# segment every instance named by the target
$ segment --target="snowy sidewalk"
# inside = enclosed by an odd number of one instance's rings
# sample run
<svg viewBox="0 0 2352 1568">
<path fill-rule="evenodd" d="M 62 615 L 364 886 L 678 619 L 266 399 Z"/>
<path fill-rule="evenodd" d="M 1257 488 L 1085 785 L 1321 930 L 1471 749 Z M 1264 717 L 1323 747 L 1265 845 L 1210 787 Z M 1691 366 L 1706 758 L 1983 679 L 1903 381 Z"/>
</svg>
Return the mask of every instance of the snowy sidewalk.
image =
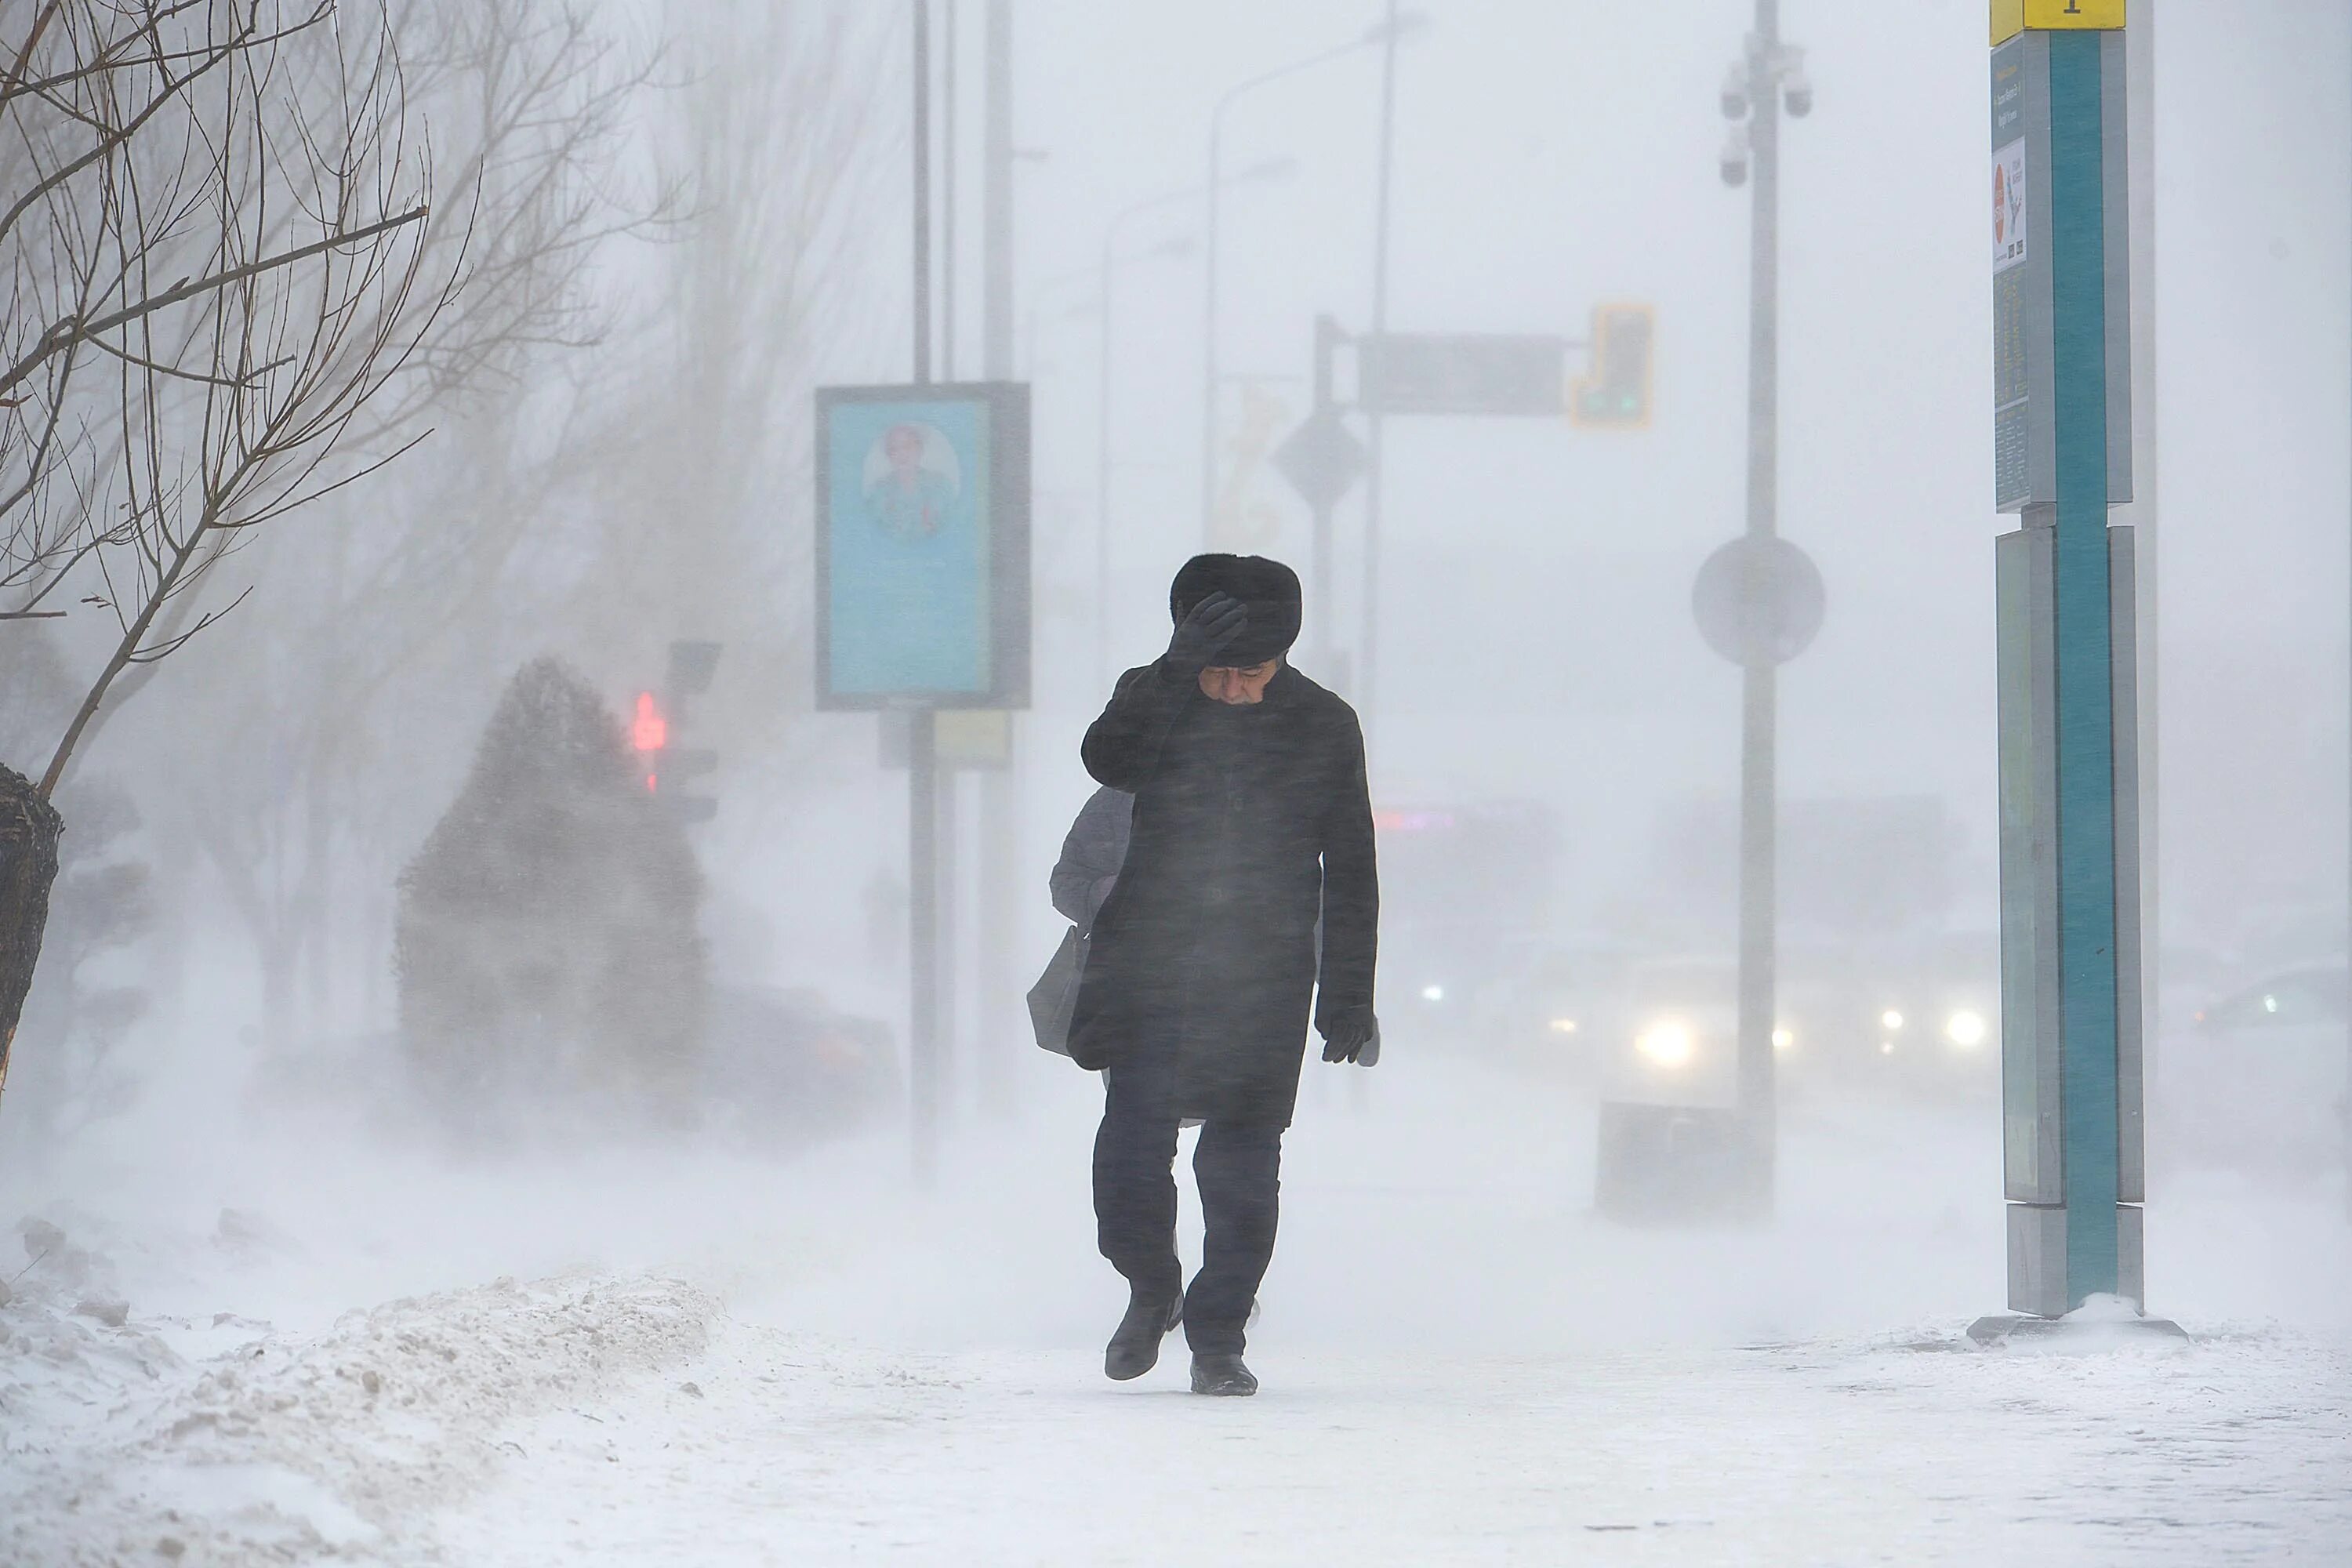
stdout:
<svg viewBox="0 0 2352 1568">
<path fill-rule="evenodd" d="M 1114 1389 L 1072 1355 L 906 1357 L 737 1325 L 683 1376 L 597 1416 L 562 1413 L 530 1423 L 503 1481 L 435 1530 L 452 1561 L 478 1564 L 819 1563 L 882 1558 L 929 1563 L 2005 1563 L 2340 1562 L 2352 1538 L 2352 1370 L 2343 1356 L 2264 1338 L 2080 1360 L 1861 1344 L 1598 1357 L 1590 1363 L 1261 1357 L 1268 1390 L 1253 1401 L 1202 1402 L 1181 1392 L 1181 1344 L 1143 1384 Z"/>
<path fill-rule="evenodd" d="M 1108 1385 L 1084 1350 L 916 1354 L 730 1321 L 707 1294 L 677 1281 L 574 1279 L 530 1289 L 506 1284 L 385 1305 L 310 1339 L 266 1335 L 185 1363 L 135 1325 L 74 1327 L 49 1363 L 82 1374 L 32 1385 L 18 1363 L 8 1405 L 42 1424 L 2 1444 L 0 1557 L 21 1564 L 344 1563 L 494 1568 L 832 1563 L 884 1558 L 918 1563 L 2341 1563 L 2352 1528 L 2352 1358 L 2273 1331 L 2078 1357 L 1978 1352 L 1954 1337 L 1518 1359 L 1282 1352 L 1258 1357 L 1268 1388 L 1254 1401 L 1204 1401 L 1181 1392 L 1181 1341 L 1146 1381 Z M 111 1382 L 84 1353 L 145 1342 L 152 1368 Z"/>
<path fill-rule="evenodd" d="M 154 1163 L 169 1184 L 97 1167 L 45 1173 L 49 1192 L 0 1192 L 0 1218 L 46 1214 L 71 1237 L 27 1264 L 0 1311 L 0 1566 L 345 1564 L 405 1568 L 723 1568 L 751 1564 L 1461 1563 L 2115 1564 L 2352 1562 L 2352 1245 L 2336 1193 L 2184 1175 L 2150 1213 L 2151 1288 L 2200 1341 L 2079 1357 L 1977 1352 L 1958 1337 L 1968 1315 L 2000 1305 L 1999 1146 L 1978 1111 L 1801 1110 L 1788 1118 L 1780 1219 L 1752 1231 L 1627 1232 L 1590 1214 L 1591 1107 L 1561 1091 L 1403 1061 L 1367 1102 L 1311 1095 L 1285 1157 L 1285 1231 L 1249 1356 L 1265 1391 L 1250 1401 L 1186 1395 L 1181 1336 L 1139 1384 L 1103 1381 L 1099 1352 L 1124 1295 L 1090 1247 L 1087 1085 L 1045 1079 L 1026 1125 L 950 1146 L 940 1192 L 908 1193 L 903 1143 L 887 1132 L 787 1163 L 744 1162 L 684 1143 L 455 1164 L 431 1149 L 302 1131 Z"/>
</svg>

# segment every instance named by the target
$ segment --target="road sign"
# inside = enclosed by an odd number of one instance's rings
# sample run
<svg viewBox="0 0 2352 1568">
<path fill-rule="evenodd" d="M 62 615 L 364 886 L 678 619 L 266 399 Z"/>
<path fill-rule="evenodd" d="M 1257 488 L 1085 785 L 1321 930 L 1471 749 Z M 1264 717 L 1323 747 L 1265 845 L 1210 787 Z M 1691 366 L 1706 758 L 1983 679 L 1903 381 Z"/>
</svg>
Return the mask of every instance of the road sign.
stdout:
<svg viewBox="0 0 2352 1568">
<path fill-rule="evenodd" d="M 1693 589 L 1693 611 L 1703 637 L 1717 654 L 1742 667 L 1769 668 L 1790 660 L 1807 648 L 1822 626 L 1825 607 L 1825 588 L 1817 567 L 1801 549 L 1779 536 L 1740 536 L 1715 552 L 1703 565 Z"/>
<path fill-rule="evenodd" d="M 1000 772 L 1010 765 L 1012 742 L 1011 714 L 1003 710 L 943 710 L 935 716 L 935 763 L 943 771 Z M 909 763 L 912 715 L 901 711 L 880 714 L 879 761 L 882 767 L 895 771 L 905 770 Z"/>
<path fill-rule="evenodd" d="M 1358 405 L 1364 412 L 1380 414 L 1557 417 L 1564 405 L 1566 340 L 1550 336 L 1476 334 L 1389 334 L 1359 339 Z"/>
<path fill-rule="evenodd" d="M 1352 488 L 1366 469 L 1368 456 L 1364 444 L 1349 431 L 1336 406 L 1318 408 L 1275 453 L 1271 461 L 1309 506 L 1321 510 L 1334 505 Z"/>
</svg>

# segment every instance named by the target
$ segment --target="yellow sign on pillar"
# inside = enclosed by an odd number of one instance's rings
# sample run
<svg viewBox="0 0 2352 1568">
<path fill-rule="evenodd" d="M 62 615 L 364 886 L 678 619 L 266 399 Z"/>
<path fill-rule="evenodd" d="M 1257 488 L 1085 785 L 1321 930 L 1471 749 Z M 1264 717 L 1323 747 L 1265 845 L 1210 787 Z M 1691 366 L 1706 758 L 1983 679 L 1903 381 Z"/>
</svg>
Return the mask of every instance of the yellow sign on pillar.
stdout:
<svg viewBox="0 0 2352 1568">
<path fill-rule="evenodd" d="M 942 709 L 935 715 L 935 742 L 937 758 L 943 766 L 962 769 L 990 769 L 1008 766 L 1011 750 L 1011 716 L 1006 710 L 984 709 Z"/>
<path fill-rule="evenodd" d="M 1990 44 L 1997 46 L 2024 30 L 2113 30 L 2126 26 L 2126 0 L 1990 0 Z"/>
</svg>

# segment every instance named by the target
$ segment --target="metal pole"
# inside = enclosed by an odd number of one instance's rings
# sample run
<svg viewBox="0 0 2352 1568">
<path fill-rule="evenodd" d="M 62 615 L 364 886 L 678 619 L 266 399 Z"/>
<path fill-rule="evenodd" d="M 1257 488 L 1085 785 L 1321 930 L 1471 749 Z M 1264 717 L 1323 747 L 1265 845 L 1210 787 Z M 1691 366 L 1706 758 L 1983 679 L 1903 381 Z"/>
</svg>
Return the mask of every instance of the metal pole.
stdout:
<svg viewBox="0 0 2352 1568">
<path fill-rule="evenodd" d="M 910 1124 L 913 1173 L 919 1185 L 928 1187 L 936 1181 L 940 1106 L 936 997 L 937 967 L 937 802 L 935 713 L 927 707 L 910 713 L 908 774 L 910 965 L 909 1029 Z M 913 269 L 914 381 L 919 385 L 931 380 L 929 0 L 913 0 Z"/>
<path fill-rule="evenodd" d="M 1223 114 L 1233 97 L 1229 93 L 1213 110 L 1205 184 L 1205 211 L 1203 231 L 1204 312 L 1203 319 L 1204 358 L 1201 479 L 1201 548 L 1205 551 L 1214 544 L 1214 520 L 1219 375 L 1218 331 L 1222 128 Z M 1105 337 L 1108 332 L 1108 300 L 1105 300 Z"/>
<path fill-rule="evenodd" d="M 1011 0 L 987 0 L 984 31 L 987 89 L 983 124 L 982 304 L 982 375 L 990 379 L 1010 379 L 1013 374 L 1013 161 L 1011 72 L 1012 45 Z"/>
<path fill-rule="evenodd" d="M 1109 675 L 1108 633 L 1110 499 L 1114 322 L 1112 283 L 1115 269 L 1113 247 L 1119 224 L 1116 219 L 1106 227 L 1100 261 L 1099 285 L 1101 319 L 1098 340 L 1097 430 L 1097 497 L 1095 549 L 1095 668 L 1098 675 Z M 1213 185 L 1207 196 L 1213 212 L 1217 195 Z"/>
<path fill-rule="evenodd" d="M 2140 737 L 2139 800 L 2143 1020 L 2157 1020 L 2162 946 L 2159 913 L 2159 651 L 2158 640 L 2158 416 L 2156 374 L 2153 20 L 2158 0 L 2133 0 L 2126 36 L 2131 333 L 2133 500 L 2112 512 L 2112 521 L 2135 528 L 2138 732 Z M 2143 1097 L 2153 1110 L 2161 1029 L 2143 1027 L 2141 1053 Z"/>
<path fill-rule="evenodd" d="M 1364 582 L 1360 665 L 1356 674 L 1354 698 L 1365 735 L 1369 766 L 1376 689 L 1384 428 L 1383 416 L 1376 409 L 1369 415 L 1364 522 Z M 1395 75 L 1398 27 L 1398 0 L 1388 0 L 1384 29 L 1377 174 L 1373 286 L 1370 334 L 1377 341 L 1386 334 L 1388 307 Z"/>
<path fill-rule="evenodd" d="M 981 1027 L 975 1076 L 982 1111 L 1000 1116 L 1011 1108 L 1018 1001 L 1012 981 L 1021 920 L 1018 903 L 1020 758 L 1015 715 L 1006 713 L 1008 755 L 1003 768 L 983 773 L 980 786 L 981 836 L 979 878 L 982 906 L 977 954 Z M 983 126 L 982 374 L 988 380 L 1011 380 L 1013 374 L 1013 151 L 1011 94 L 1011 0 L 987 0 L 984 22 L 986 94 Z"/>
<path fill-rule="evenodd" d="M 958 167 L 958 51 L 957 0 L 942 0 L 941 219 L 940 251 L 941 374 L 945 381 L 956 380 L 958 288 L 957 284 Z"/>
<path fill-rule="evenodd" d="M 919 384 L 931 381 L 931 332 L 929 115 L 929 0 L 912 0 L 913 31 L 912 183 L 914 381 Z"/>
<path fill-rule="evenodd" d="M 2343 1118 L 2345 1121 L 2345 1217 L 2352 1221 L 2352 1093 L 2347 1093 L 2343 1103 Z M 2345 1066 L 2347 1069 L 2347 1081 L 2352 1081 L 2352 1013 L 2348 1013 L 2345 1024 Z M 2347 898 L 2352 898 L 2352 889 L 2347 889 Z M 2347 952 L 2347 962 L 2352 962 L 2352 952 Z M 2352 902 L 2347 902 L 2347 910 L 2352 910 Z"/>
<path fill-rule="evenodd" d="M 940 1101 L 938 1044 L 936 1037 L 936 841 L 938 829 L 935 711 L 924 707 L 909 713 L 910 990 L 909 1045 L 913 1174 L 920 1186 L 929 1187 L 936 1181 Z"/>
<path fill-rule="evenodd" d="M 1109 553 L 1113 418 L 1112 398 L 1115 331 L 1113 278 L 1120 264 L 1139 258 L 1118 254 L 1118 239 L 1129 221 L 1138 216 L 1202 193 L 1187 187 L 1149 197 L 1119 211 L 1106 226 L 1097 268 L 1101 325 L 1098 345 L 1097 517 L 1095 581 L 1096 668 L 1107 677 L 1117 674 L 1108 652 L 1108 629 L 1110 589 Z M 1205 193 L 1213 209 L 1217 195 L 1213 186 Z"/>
<path fill-rule="evenodd" d="M 938 1020 L 940 1104 L 951 1108 L 955 1102 L 954 1075 L 960 1024 L 958 995 L 961 881 L 959 861 L 961 783 L 958 770 L 951 764 L 941 770 L 935 785 L 939 797 L 938 865 L 936 1016 Z M 940 361 L 943 380 L 956 380 L 958 275 L 958 68 L 959 37 L 956 0 L 940 0 L 941 10 L 940 245 L 939 274 L 940 329 Z"/>
<path fill-rule="evenodd" d="M 1311 623 L 1315 628 L 1313 656 L 1317 678 L 1328 680 L 1334 640 L 1331 634 L 1336 616 L 1333 591 L 1333 503 L 1319 499 L 1313 507 L 1311 567 Z M 1328 417 L 1333 400 L 1333 359 L 1340 333 L 1337 323 L 1328 315 L 1318 315 L 1315 326 L 1315 353 L 1313 370 L 1313 405 L 1310 418 L 1318 421 Z"/>
<path fill-rule="evenodd" d="M 1206 176 L 1207 207 L 1204 221 L 1203 378 L 1201 479 L 1202 543 L 1204 550 L 1213 545 L 1216 480 L 1217 416 L 1220 380 L 1218 331 L 1220 208 L 1223 126 L 1225 114 L 1236 100 L 1257 88 L 1349 54 L 1370 40 L 1364 39 L 1278 67 L 1235 85 L 1221 96 L 1212 110 Z"/>
<path fill-rule="evenodd" d="M 957 1041 L 960 1034 L 957 995 L 961 889 L 959 872 L 961 794 L 959 772 L 951 763 L 941 766 L 937 759 L 935 718 L 933 721 L 933 771 L 936 820 L 933 1015 L 936 1020 L 937 1086 L 933 1094 L 945 1120 L 951 1120 L 956 1100 Z"/>
<path fill-rule="evenodd" d="M 1776 1016 L 1777 712 L 1776 670 L 1761 659 L 1743 669 L 1738 1050 L 1738 1102 L 1749 1140 L 1757 1200 L 1769 1211 L 1773 1189 L 1776 1143 L 1775 1069 L 1772 1039 Z M 1757 0 L 1755 30 L 1748 42 L 1748 65 L 1753 168 L 1748 407 L 1749 416 L 1746 531 L 1751 541 L 1769 540 L 1777 532 L 1777 224 L 1780 100 L 1777 62 L 1779 0 Z"/>
</svg>

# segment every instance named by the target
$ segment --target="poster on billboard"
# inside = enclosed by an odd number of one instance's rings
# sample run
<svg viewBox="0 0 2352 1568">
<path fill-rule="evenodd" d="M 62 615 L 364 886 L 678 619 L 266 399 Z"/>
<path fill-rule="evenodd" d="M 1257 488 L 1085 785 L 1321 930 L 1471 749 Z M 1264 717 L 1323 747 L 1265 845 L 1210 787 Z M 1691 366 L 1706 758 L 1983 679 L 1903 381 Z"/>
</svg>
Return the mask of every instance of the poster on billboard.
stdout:
<svg viewBox="0 0 2352 1568">
<path fill-rule="evenodd" d="M 816 395 L 816 704 L 820 709 L 1020 708 L 1029 703 L 1030 648 L 1028 397 L 1023 384 L 980 384 L 820 388 Z"/>
</svg>

